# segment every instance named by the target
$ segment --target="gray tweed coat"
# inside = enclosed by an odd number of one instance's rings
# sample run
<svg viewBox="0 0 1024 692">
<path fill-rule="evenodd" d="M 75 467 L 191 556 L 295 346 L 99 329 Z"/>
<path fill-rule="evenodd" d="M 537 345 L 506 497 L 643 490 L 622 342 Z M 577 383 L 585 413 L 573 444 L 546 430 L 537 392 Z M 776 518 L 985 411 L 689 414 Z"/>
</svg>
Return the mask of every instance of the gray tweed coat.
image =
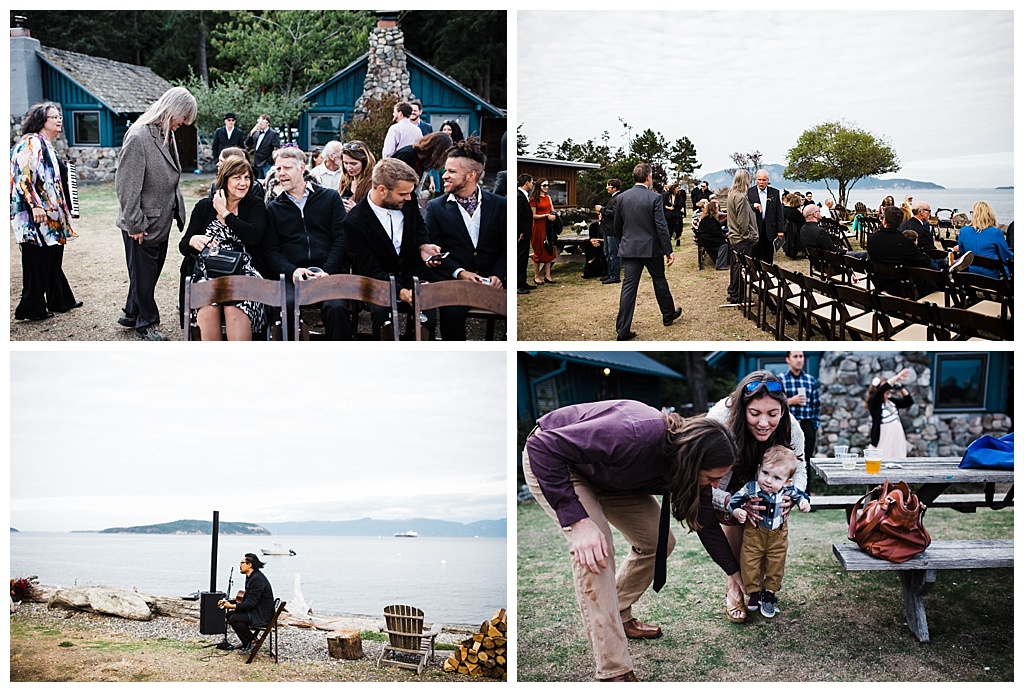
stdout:
<svg viewBox="0 0 1024 692">
<path fill-rule="evenodd" d="M 115 184 L 119 205 L 116 226 L 130 234 L 145 233 L 144 244 L 150 245 L 165 242 L 169 236 L 172 221 L 176 221 L 180 230 L 184 227 L 186 215 L 182 192 L 179 184 L 181 169 L 175 144 L 172 136 L 170 149 L 164 145 L 158 125 L 149 125 L 137 130 L 130 130 L 125 136 L 115 175 Z"/>
</svg>

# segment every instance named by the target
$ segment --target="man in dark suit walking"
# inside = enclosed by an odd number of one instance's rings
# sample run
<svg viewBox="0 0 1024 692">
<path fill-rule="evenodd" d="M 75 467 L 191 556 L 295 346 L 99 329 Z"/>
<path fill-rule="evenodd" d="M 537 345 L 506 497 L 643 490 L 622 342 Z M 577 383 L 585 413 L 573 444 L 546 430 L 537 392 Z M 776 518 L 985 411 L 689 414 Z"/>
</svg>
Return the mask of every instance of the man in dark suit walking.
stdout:
<svg viewBox="0 0 1024 692">
<path fill-rule="evenodd" d="M 532 231 L 532 210 L 529 204 L 529 196 L 534 186 L 532 175 L 524 173 L 518 176 L 517 213 L 517 294 L 528 294 L 532 289 L 527 280 L 528 262 Z"/>
<path fill-rule="evenodd" d="M 394 274 L 399 293 L 401 312 L 407 312 L 412 302 L 413 278 L 426 276 L 427 259 L 440 252 L 440 248 L 428 243 L 426 227 L 412 194 L 420 178 L 413 169 L 399 159 L 389 158 L 377 163 L 373 170 L 370 191 L 345 217 L 342 227 L 346 240 L 354 274 L 386 281 Z M 391 319 L 395 329 L 399 328 L 397 316 L 391 316 L 389 307 L 370 305 L 373 338 L 379 338 L 382 326 L 387 319 Z M 409 322 L 404 338 L 415 339 L 414 325 Z M 433 330 L 432 310 L 426 325 L 429 331 Z M 436 262 L 428 266 L 439 266 Z"/>
<path fill-rule="evenodd" d="M 665 276 L 665 268 L 671 266 L 674 261 L 662 196 L 650 189 L 652 182 L 652 167 L 646 163 L 640 163 L 633 170 L 635 185 L 618 196 L 615 214 L 615 227 L 621 237 L 619 251 L 623 266 L 623 278 L 618 315 L 616 321 L 617 341 L 627 341 L 638 336 L 631 328 L 638 286 L 642 271 L 646 267 L 651 276 L 657 301 L 663 317 L 663 325 L 668 326 L 681 315 L 681 308 L 676 308 Z M 665 259 L 662 267 L 662 255 Z"/>
<path fill-rule="evenodd" d="M 243 132 L 236 127 L 236 118 L 234 113 L 228 111 L 224 118 L 224 126 L 216 129 L 212 142 L 212 154 L 214 162 L 219 162 L 220 153 L 225 149 L 233 147 L 242 148 L 245 140 L 245 136 Z"/>
<path fill-rule="evenodd" d="M 479 183 L 484 176 L 485 157 L 477 140 L 472 136 L 458 143 L 449 150 L 443 176 L 445 195 L 432 200 L 427 207 L 426 224 L 430 242 L 440 246 L 447 254 L 435 276 L 442 280 L 465 280 L 488 284 L 496 288 L 504 288 L 506 275 L 507 209 L 506 198 L 484 190 Z M 440 308 L 440 327 L 442 340 L 466 340 L 465 320 L 470 308 L 461 306 Z"/>
<path fill-rule="evenodd" d="M 260 116 L 257 123 L 251 131 L 245 141 L 245 145 L 253 149 L 253 164 L 259 179 L 265 179 L 268 171 L 274 165 L 273 152 L 281 147 L 279 134 L 270 127 L 270 116 L 265 114 Z"/>
<path fill-rule="evenodd" d="M 783 238 L 785 229 L 782 203 L 779 190 L 768 185 L 769 179 L 768 171 L 760 168 L 755 175 L 755 186 L 750 187 L 747 194 L 749 202 L 756 212 L 755 216 L 757 221 L 759 236 L 754 252 L 754 256 L 772 265 L 775 251 L 774 243 L 777 238 Z"/>
</svg>

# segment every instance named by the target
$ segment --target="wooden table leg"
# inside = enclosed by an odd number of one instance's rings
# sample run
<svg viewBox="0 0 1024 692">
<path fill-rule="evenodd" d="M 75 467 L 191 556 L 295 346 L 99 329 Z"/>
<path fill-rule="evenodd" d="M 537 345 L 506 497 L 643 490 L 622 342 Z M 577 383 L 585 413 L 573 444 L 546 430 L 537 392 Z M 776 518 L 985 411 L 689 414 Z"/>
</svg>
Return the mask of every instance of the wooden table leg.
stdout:
<svg viewBox="0 0 1024 692">
<path fill-rule="evenodd" d="M 936 579 L 936 570 L 908 570 L 898 572 L 902 587 L 906 618 L 908 627 L 918 640 L 927 644 L 930 640 L 923 598 L 931 589 Z"/>
</svg>

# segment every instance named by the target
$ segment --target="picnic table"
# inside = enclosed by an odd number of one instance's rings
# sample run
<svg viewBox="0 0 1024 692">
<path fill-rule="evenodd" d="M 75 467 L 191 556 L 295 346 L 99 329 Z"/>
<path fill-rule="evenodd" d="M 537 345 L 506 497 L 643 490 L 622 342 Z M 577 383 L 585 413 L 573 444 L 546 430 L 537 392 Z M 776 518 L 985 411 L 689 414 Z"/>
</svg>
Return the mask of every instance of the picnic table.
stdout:
<svg viewBox="0 0 1024 692">
<path fill-rule="evenodd" d="M 855 469 L 844 469 L 837 458 L 811 458 L 811 466 L 828 485 L 879 485 L 887 478 L 893 483 L 901 481 L 920 486 L 914 491 L 926 506 L 947 506 L 964 511 L 972 511 L 975 506 L 986 506 L 995 509 L 1012 506 L 1013 488 L 1013 470 L 959 469 L 960 457 L 917 457 L 903 460 L 883 461 L 880 474 L 867 474 L 863 458 L 859 458 Z M 929 548 L 904 563 L 894 563 L 871 556 L 850 542 L 833 543 L 833 553 L 842 567 L 849 571 L 895 571 L 901 582 L 906 620 L 909 629 L 920 642 L 929 642 L 930 638 L 923 597 L 931 590 L 939 570 L 960 569 L 1013 568 L 1013 539 L 994 540 L 980 537 L 975 539 L 954 541 L 933 541 Z M 940 495 L 953 484 L 985 484 L 985 495 Z M 1010 487 L 1003 501 L 994 500 L 995 483 L 1009 483 Z M 824 496 L 812 499 L 812 504 L 826 502 L 836 496 Z M 846 505 L 848 518 L 853 505 Z M 842 498 L 844 504 L 855 498 Z"/>
<path fill-rule="evenodd" d="M 556 244 L 560 251 L 556 259 L 557 262 L 583 261 L 585 259 L 584 254 L 583 246 L 591 240 L 589 234 L 581 234 L 564 232 L 556 238 Z"/>
</svg>

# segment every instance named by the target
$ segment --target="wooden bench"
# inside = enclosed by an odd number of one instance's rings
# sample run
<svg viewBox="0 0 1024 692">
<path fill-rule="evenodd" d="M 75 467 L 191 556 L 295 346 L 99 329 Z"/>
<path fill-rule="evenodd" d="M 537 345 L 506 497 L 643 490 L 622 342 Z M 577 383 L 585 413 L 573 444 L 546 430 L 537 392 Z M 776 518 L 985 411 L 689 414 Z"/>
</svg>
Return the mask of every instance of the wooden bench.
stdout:
<svg viewBox="0 0 1024 692">
<path fill-rule="evenodd" d="M 871 556 L 852 543 L 833 544 L 833 552 L 842 567 L 848 571 L 897 571 L 902 587 L 906 618 L 908 627 L 921 643 L 930 641 L 923 599 L 935 583 L 937 569 L 976 569 L 1013 567 L 1013 539 L 979 539 L 974 540 L 933 541 L 927 550 L 905 562 L 897 564 Z"/>
<path fill-rule="evenodd" d="M 994 509 L 1001 509 L 1007 506 L 1013 506 L 1012 493 L 1003 500 L 997 500 L 993 497 L 982 493 L 976 494 L 944 494 L 926 505 L 930 508 L 950 508 L 963 513 L 975 513 L 978 507 L 990 507 Z M 811 497 L 811 511 L 830 509 L 845 509 L 848 521 L 855 503 L 863 496 L 859 495 L 824 495 Z"/>
</svg>

